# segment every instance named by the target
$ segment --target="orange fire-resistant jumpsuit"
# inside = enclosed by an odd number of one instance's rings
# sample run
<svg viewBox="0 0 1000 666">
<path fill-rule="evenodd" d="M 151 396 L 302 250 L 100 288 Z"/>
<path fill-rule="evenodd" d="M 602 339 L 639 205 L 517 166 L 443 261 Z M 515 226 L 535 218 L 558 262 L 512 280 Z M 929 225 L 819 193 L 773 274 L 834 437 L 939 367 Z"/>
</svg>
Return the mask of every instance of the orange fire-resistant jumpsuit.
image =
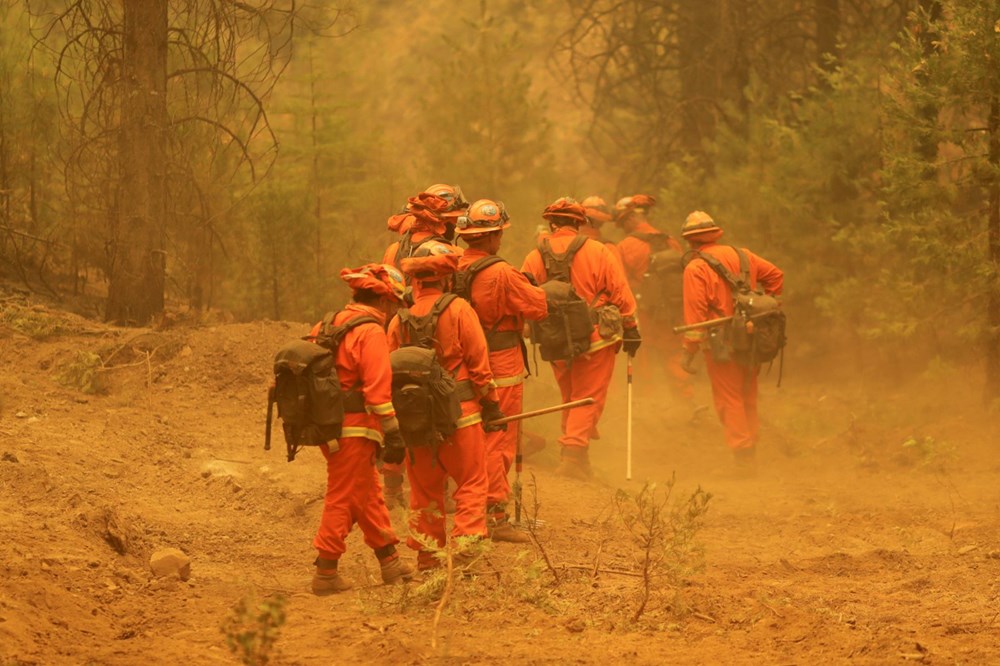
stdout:
<svg viewBox="0 0 1000 666">
<path fill-rule="evenodd" d="M 451 476 L 456 486 L 453 497 L 456 506 L 452 536 L 486 536 L 486 500 L 488 484 L 485 455 L 485 440 L 478 398 L 462 401 L 462 415 L 455 433 L 435 449 L 431 447 L 415 447 L 408 450 L 406 464 L 410 485 L 411 530 L 429 537 L 442 547 L 446 544 L 446 520 L 444 514 L 445 479 Z M 498 397 L 490 369 L 486 340 L 475 312 L 466 301 L 456 298 L 440 316 L 435 337 L 438 360 L 442 366 L 452 372 L 457 381 L 470 380 L 478 396 L 497 402 Z M 416 317 L 428 314 L 442 290 L 422 285 L 419 281 L 414 284 L 414 303 L 410 310 Z M 418 566 L 426 568 L 435 564 L 432 552 L 421 550 L 420 542 L 411 536 L 406 543 L 418 552 Z M 402 343 L 400 319 L 396 317 L 390 322 L 388 333 L 390 350 L 396 350 Z"/>
<path fill-rule="evenodd" d="M 522 412 L 524 374 L 526 370 L 522 353 L 521 331 L 526 320 L 540 320 L 547 315 L 547 305 L 544 291 L 530 284 L 526 277 L 507 262 L 499 262 L 482 270 L 476 277 L 471 290 L 472 305 L 486 334 L 489 349 L 489 362 L 499 397 L 501 411 L 507 416 Z M 511 492 L 508 476 L 516 451 L 520 422 L 513 422 L 506 430 L 486 433 L 487 474 L 489 479 L 487 502 L 496 521 L 505 519 L 504 506 Z M 485 252 L 471 248 L 465 251 L 459 262 L 459 271 L 466 270 L 478 260 L 488 256 Z"/>
<path fill-rule="evenodd" d="M 320 448 L 327 462 L 327 487 L 320 526 L 313 543 L 322 559 L 337 560 L 345 551 L 345 540 L 355 522 L 364 534 L 365 543 L 381 558 L 389 554 L 385 551 L 399 542 L 392 528 L 378 473 L 375 466 L 378 445 L 382 442 L 381 420 L 395 415 L 391 400 L 391 372 L 387 339 L 383 326 L 385 316 L 380 310 L 352 302 L 334 318 L 334 325 L 340 325 L 355 317 L 368 316 L 375 318 L 379 323 L 364 323 L 348 331 L 337 351 L 336 364 L 338 378 L 344 390 L 357 389 L 363 393 L 366 413 L 346 412 L 341 439 Z M 322 324 L 317 324 L 309 335 L 316 336 Z"/>
<path fill-rule="evenodd" d="M 680 324 L 681 313 L 677 313 L 678 321 L 653 320 L 650 306 L 644 307 L 642 289 L 644 279 L 649 270 L 650 260 L 653 250 L 649 242 L 640 238 L 630 235 L 618 243 L 618 251 L 631 288 L 638 299 L 638 318 L 644 337 L 644 346 L 650 349 L 656 362 L 663 363 L 670 378 L 676 395 L 687 400 L 693 399 L 694 392 L 690 375 L 681 368 L 683 353 L 677 339 L 671 331 L 671 327 Z M 661 235 L 665 237 L 670 248 L 683 253 L 682 247 L 675 239 L 660 231 L 646 221 L 641 221 L 631 233 Z M 643 363 L 636 370 L 636 375 L 641 378 L 643 374 Z M 652 387 L 654 383 L 640 381 L 638 385 Z M 681 279 L 678 274 L 677 281 L 678 292 L 682 289 Z"/>
<path fill-rule="evenodd" d="M 404 464 L 382 463 L 382 471 L 390 490 L 394 486 L 399 489 L 403 482 Z M 433 239 L 439 239 L 441 235 L 429 230 L 420 229 L 412 231 L 411 240 L 413 248 L 425 241 Z M 386 248 L 381 263 L 399 267 L 398 256 L 400 241 L 396 241 Z"/>
<path fill-rule="evenodd" d="M 595 324 L 589 351 L 569 362 L 554 361 L 552 367 L 564 401 L 573 401 L 588 398 L 595 399 L 592 405 L 563 412 L 562 435 L 559 441 L 565 447 L 588 448 L 590 440 L 597 432 L 596 427 L 603 412 L 614 369 L 615 356 L 620 348 L 621 338 L 606 340 L 601 338 Z M 620 264 L 608 247 L 598 242 L 588 240 L 575 255 L 571 271 L 571 280 L 576 293 L 584 300 L 598 307 L 610 303 L 618 307 L 623 317 L 625 328 L 636 328 L 636 302 Z M 558 254 L 564 253 L 578 232 L 571 226 L 563 226 L 556 229 L 550 237 L 551 249 Z M 540 250 L 534 249 L 525 258 L 522 270 L 534 276 L 539 283 L 548 280 Z"/>
<path fill-rule="evenodd" d="M 757 409 L 757 375 L 760 367 L 751 368 L 738 364 L 734 361 L 720 362 L 713 360 L 710 349 L 705 349 L 707 371 L 711 382 L 716 411 L 724 427 L 726 444 L 733 450 L 754 449 L 759 437 L 759 423 Z M 692 324 L 719 317 L 730 316 L 734 313 L 733 298 L 730 286 L 704 261 L 696 257 L 686 267 L 683 275 L 685 323 Z M 743 248 L 749 260 L 749 276 L 752 287 L 759 285 L 770 295 L 779 296 L 783 287 L 783 272 L 773 264 Z M 739 257 L 732 247 L 715 243 L 710 243 L 696 248 L 701 252 L 716 257 L 735 277 L 740 275 Z M 683 346 L 687 351 L 696 352 L 707 338 L 706 331 L 690 331 L 684 334 Z"/>
</svg>

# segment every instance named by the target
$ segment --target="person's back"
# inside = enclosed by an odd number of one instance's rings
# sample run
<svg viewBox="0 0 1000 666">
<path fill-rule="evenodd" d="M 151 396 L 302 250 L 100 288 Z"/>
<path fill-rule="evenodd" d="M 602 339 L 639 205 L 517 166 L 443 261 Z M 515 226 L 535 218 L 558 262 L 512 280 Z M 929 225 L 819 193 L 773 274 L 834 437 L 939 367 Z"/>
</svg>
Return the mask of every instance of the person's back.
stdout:
<svg viewBox="0 0 1000 666">
<path fill-rule="evenodd" d="M 755 458 L 759 435 L 759 422 L 757 410 L 757 367 L 746 367 L 731 359 L 722 328 L 712 331 L 694 330 L 684 333 L 683 344 L 687 358 L 682 366 L 693 372 L 692 361 L 699 350 L 703 348 L 717 413 L 724 427 L 726 442 L 741 469 L 751 474 L 755 468 Z M 732 287 L 699 253 L 714 259 L 735 278 L 741 275 L 740 255 L 735 248 L 717 243 L 724 233 L 711 217 L 702 211 L 695 211 L 685 220 L 682 235 L 691 246 L 694 256 L 684 269 L 684 302 L 685 324 L 696 324 L 717 318 L 731 316 L 734 311 Z M 743 250 L 747 259 L 748 278 L 752 288 L 762 288 L 768 295 L 779 296 L 783 287 L 783 272 L 773 264 L 748 250 Z"/>
<path fill-rule="evenodd" d="M 570 281 L 577 296 L 593 308 L 597 323 L 593 324 L 588 349 L 584 338 L 583 350 L 571 358 L 551 362 L 564 402 L 590 398 L 593 404 L 565 413 L 562 426 L 560 474 L 577 478 L 588 478 L 590 474 L 589 449 L 591 439 L 598 438 L 597 425 L 603 412 L 614 369 L 615 355 L 620 348 L 633 355 L 641 343 L 635 318 L 636 304 L 621 265 L 605 245 L 578 235 L 577 228 L 587 220 L 585 209 L 573 199 L 561 198 L 546 208 L 542 217 L 549 221 L 552 233 L 541 241 L 542 247 L 531 250 L 521 269 L 543 285 L 555 277 L 549 274 L 543 252 L 564 255 L 572 247 L 579 246 L 570 265 Z M 566 340 L 566 349 L 577 352 L 575 333 L 572 340 Z M 550 310 L 549 318 L 558 315 Z M 541 351 L 545 358 L 545 342 Z"/>
</svg>

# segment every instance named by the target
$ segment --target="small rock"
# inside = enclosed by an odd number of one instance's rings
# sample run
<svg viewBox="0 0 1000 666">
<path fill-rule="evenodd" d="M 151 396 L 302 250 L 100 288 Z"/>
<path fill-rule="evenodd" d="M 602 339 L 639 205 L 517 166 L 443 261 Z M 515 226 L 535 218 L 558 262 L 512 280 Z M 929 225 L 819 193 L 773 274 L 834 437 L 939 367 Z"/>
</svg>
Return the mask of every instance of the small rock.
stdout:
<svg viewBox="0 0 1000 666">
<path fill-rule="evenodd" d="M 964 555 L 969 553 L 977 549 L 979 545 L 967 545 L 962 547 L 958 551 L 958 555 Z"/>
<path fill-rule="evenodd" d="M 15 417 L 21 419 L 27 418 L 28 414 L 23 411 L 19 411 L 15 413 Z"/>
<path fill-rule="evenodd" d="M 176 575 L 181 581 L 187 581 L 191 574 L 190 565 L 191 561 L 189 557 L 177 548 L 166 548 L 154 552 L 149 561 L 151 570 L 157 578 Z"/>
<path fill-rule="evenodd" d="M 179 353 L 179 357 L 188 357 L 192 355 L 192 349 L 188 345 L 184 345 Z"/>
<path fill-rule="evenodd" d="M 35 423 L 39 421 L 39 418 L 35 416 L 30 416 L 32 417 L 27 418 L 26 423 L 31 424 Z"/>
<path fill-rule="evenodd" d="M 0 458 L 4 462 L 19 463 L 19 460 L 16 455 L 10 452 L 4 452 Z"/>
</svg>

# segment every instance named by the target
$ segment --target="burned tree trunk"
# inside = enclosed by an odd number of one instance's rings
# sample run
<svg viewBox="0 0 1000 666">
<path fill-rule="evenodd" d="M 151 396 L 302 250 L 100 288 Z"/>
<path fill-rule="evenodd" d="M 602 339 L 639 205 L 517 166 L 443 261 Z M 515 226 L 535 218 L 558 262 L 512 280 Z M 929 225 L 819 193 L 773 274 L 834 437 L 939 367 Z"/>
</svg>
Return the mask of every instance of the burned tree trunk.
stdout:
<svg viewBox="0 0 1000 666">
<path fill-rule="evenodd" d="M 166 202 L 166 135 L 168 122 L 166 100 L 167 0 L 135 0 L 124 3 L 124 49 L 118 165 L 119 181 L 115 213 L 108 245 L 109 289 L 106 319 L 124 324 L 143 325 L 163 310 L 165 273 L 164 235 Z"/>
<path fill-rule="evenodd" d="M 990 402 L 1000 398 L 1000 90 L 994 89 L 991 95 L 988 128 L 988 141 L 989 181 L 987 185 L 988 193 L 988 259 L 991 269 L 987 307 L 986 364 L 985 399 Z"/>
</svg>

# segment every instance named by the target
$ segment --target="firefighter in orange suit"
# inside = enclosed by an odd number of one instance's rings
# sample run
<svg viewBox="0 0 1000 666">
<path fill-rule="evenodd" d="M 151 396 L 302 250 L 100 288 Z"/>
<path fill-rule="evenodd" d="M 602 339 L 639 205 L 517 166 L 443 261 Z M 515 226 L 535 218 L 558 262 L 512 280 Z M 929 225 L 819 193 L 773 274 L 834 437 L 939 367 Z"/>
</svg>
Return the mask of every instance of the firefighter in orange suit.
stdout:
<svg viewBox="0 0 1000 666">
<path fill-rule="evenodd" d="M 401 259 L 411 256 L 423 243 L 432 242 L 448 243 L 454 232 L 454 219 L 468 208 L 468 204 L 458 186 L 438 184 L 409 199 L 403 211 L 389 218 L 387 228 L 400 234 L 400 240 L 390 245 L 384 253 L 383 263 L 399 267 Z M 386 501 L 392 507 L 409 505 L 403 490 L 403 466 L 399 464 L 383 463 L 382 468 Z"/>
<path fill-rule="evenodd" d="M 484 199 L 472 204 L 466 215 L 457 219 L 456 234 L 469 246 L 459 261 L 461 296 L 468 298 L 478 316 L 486 337 L 489 353 L 489 362 L 497 388 L 501 410 L 507 415 L 522 412 L 523 384 L 526 367 L 522 332 L 525 321 L 542 319 L 548 314 L 545 293 L 511 265 L 496 256 L 500 248 L 504 230 L 510 227 L 508 214 L 503 204 Z M 487 514 L 490 537 L 495 541 L 522 542 L 531 541 L 526 533 L 517 530 L 508 522 L 507 503 L 511 491 L 508 474 L 516 452 L 520 425 L 519 421 L 502 430 L 486 433 L 487 470 L 489 485 L 487 500 Z"/>
<path fill-rule="evenodd" d="M 406 468 L 410 483 L 411 532 L 431 540 L 441 547 L 446 546 L 446 520 L 443 511 L 446 478 L 450 477 L 455 482 L 454 501 L 456 506 L 452 537 L 485 537 L 487 533 L 486 515 L 487 479 L 484 429 L 489 428 L 485 422 L 503 418 L 489 363 L 487 343 L 475 312 L 466 300 L 456 298 L 441 314 L 434 337 L 438 360 L 442 366 L 452 372 L 457 382 L 467 386 L 471 397 L 462 401 L 462 414 L 456 432 L 437 447 L 415 447 L 408 450 Z M 413 284 L 414 302 L 409 311 L 416 317 L 428 314 L 439 297 L 449 289 L 459 261 L 460 249 L 436 242 L 424 244 L 413 256 L 402 260 L 402 268 Z M 410 536 L 407 544 L 418 552 L 417 569 L 429 569 L 441 565 L 433 551 L 422 548 L 420 541 Z M 406 342 L 402 324 L 398 315 L 390 322 L 388 333 L 390 350 L 397 349 Z M 467 553 L 458 553 L 460 559 Z"/>
<path fill-rule="evenodd" d="M 636 303 L 620 264 L 606 245 L 587 239 L 573 258 L 571 270 L 571 282 L 577 294 L 585 301 L 595 307 L 612 304 L 620 311 L 624 329 L 623 335 L 603 340 L 595 324 L 589 350 L 570 361 L 553 361 L 553 370 L 564 401 L 594 398 L 594 404 L 562 413 L 561 460 L 556 472 L 569 477 L 584 479 L 590 476 L 589 446 L 604 408 L 613 373 L 616 353 L 622 349 L 631 355 L 635 353 L 641 342 L 635 317 Z M 564 254 L 578 233 L 578 228 L 587 221 L 585 209 L 575 200 L 563 197 L 550 204 L 541 216 L 548 221 L 552 234 L 548 237 L 553 253 Z M 535 248 L 525 259 L 522 270 L 531 275 L 541 284 L 548 279 L 541 250 Z"/>
<path fill-rule="evenodd" d="M 455 219 L 466 212 L 469 205 L 458 185 L 437 184 L 431 186 L 415 197 L 411 198 L 401 212 L 388 218 L 387 230 L 400 234 L 400 239 L 389 246 L 384 253 L 382 262 L 399 267 L 400 260 L 413 254 L 422 243 L 433 240 L 450 244 L 454 239 Z M 426 215 L 427 211 L 431 211 L 434 215 Z"/>
<path fill-rule="evenodd" d="M 584 208 L 586 213 L 587 222 L 580 225 L 579 232 L 591 238 L 601 242 L 605 242 L 602 235 L 601 228 L 604 224 L 612 220 L 611 212 L 605 200 L 597 195 L 592 195 L 587 197 L 580 202 Z"/>
<path fill-rule="evenodd" d="M 335 361 L 338 378 L 345 392 L 345 413 L 342 435 L 338 440 L 319 446 L 327 462 L 327 486 L 320 526 L 313 543 L 318 553 L 311 591 L 320 596 L 350 589 L 352 585 L 339 574 L 337 564 L 345 549 L 345 539 L 356 522 L 363 533 L 366 545 L 373 549 L 380 563 L 382 580 L 388 584 L 410 579 L 414 569 L 400 560 L 396 547 L 399 541 L 393 531 L 375 465 L 380 444 L 398 456 L 403 445 L 391 399 L 391 372 L 385 321 L 403 301 L 405 287 L 402 274 L 392 266 L 369 264 L 360 268 L 341 270 L 341 277 L 353 291 L 352 301 L 334 317 L 332 325 L 339 326 L 358 318 L 371 319 L 349 329 L 338 348 Z M 310 335 L 314 340 L 321 333 L 322 322 L 312 329 Z"/>
<path fill-rule="evenodd" d="M 705 345 L 705 358 L 716 410 L 724 428 L 726 445 L 732 450 L 738 467 L 748 472 L 755 470 L 755 456 L 759 435 L 759 423 L 757 409 L 757 378 L 759 367 L 746 367 L 731 360 L 723 362 L 716 360 L 706 342 L 707 332 L 701 330 L 685 332 L 683 342 L 685 355 L 684 367 L 693 372 L 692 363 L 698 350 Z M 683 277 L 685 324 L 692 324 L 734 314 L 733 296 L 729 285 L 707 262 L 695 256 L 685 267 Z M 706 212 L 696 210 L 688 216 L 682 228 L 682 236 L 696 252 L 712 256 L 734 275 L 740 275 L 740 263 L 736 250 L 731 246 L 718 244 L 724 232 Z M 772 263 L 744 249 L 749 261 L 749 280 L 753 288 L 759 287 L 772 296 L 780 296 L 783 286 L 783 272 Z"/>
<path fill-rule="evenodd" d="M 643 283 L 650 269 L 650 258 L 654 253 L 667 249 L 683 254 L 682 246 L 676 239 L 653 226 L 648 219 L 648 211 L 655 203 L 654 197 L 642 193 L 620 199 L 615 206 L 615 220 L 628 235 L 616 246 L 631 288 L 637 299 L 639 322 L 648 339 L 652 341 L 652 351 L 655 362 L 664 364 L 672 382 L 675 394 L 689 403 L 693 401 L 694 393 L 690 375 L 682 368 L 683 354 L 678 341 L 670 329 L 683 322 L 683 313 L 680 306 L 682 283 L 680 273 L 676 277 L 677 303 L 665 303 L 665 294 L 643 293 Z M 646 382 L 646 386 L 654 386 L 655 382 Z"/>
</svg>

